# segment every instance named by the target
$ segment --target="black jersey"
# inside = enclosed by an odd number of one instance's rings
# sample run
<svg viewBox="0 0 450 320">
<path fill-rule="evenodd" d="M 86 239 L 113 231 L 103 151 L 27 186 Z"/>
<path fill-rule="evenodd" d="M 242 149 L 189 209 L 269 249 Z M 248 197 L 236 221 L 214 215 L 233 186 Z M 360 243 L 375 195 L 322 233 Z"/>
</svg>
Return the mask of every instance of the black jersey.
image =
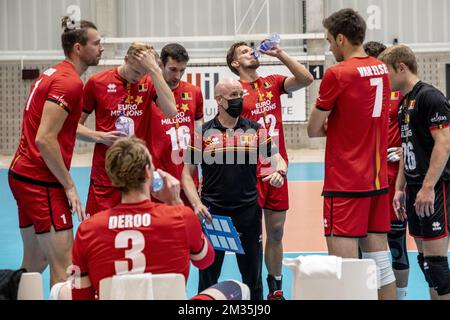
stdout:
<svg viewBox="0 0 450 320">
<path fill-rule="evenodd" d="M 399 123 L 401 130 L 401 136 L 404 160 L 404 169 L 407 184 L 422 184 L 429 168 L 432 151 L 434 147 L 434 140 L 431 133 L 434 130 L 448 128 L 450 124 L 450 106 L 448 101 L 444 95 L 438 90 L 432 86 L 423 82 L 419 81 L 410 92 L 402 99 L 399 109 Z M 440 180 L 450 180 L 450 160 L 446 166 L 441 176 Z"/>
<path fill-rule="evenodd" d="M 223 127 L 217 117 L 203 124 L 201 139 L 196 134 L 195 143 L 190 146 L 190 158 L 186 161 L 193 164 L 201 164 L 203 182 L 201 195 L 202 201 L 217 208 L 231 211 L 252 205 L 257 202 L 257 162 L 278 152 L 266 130 L 255 121 L 240 117 L 234 129 L 227 129 Z"/>
</svg>

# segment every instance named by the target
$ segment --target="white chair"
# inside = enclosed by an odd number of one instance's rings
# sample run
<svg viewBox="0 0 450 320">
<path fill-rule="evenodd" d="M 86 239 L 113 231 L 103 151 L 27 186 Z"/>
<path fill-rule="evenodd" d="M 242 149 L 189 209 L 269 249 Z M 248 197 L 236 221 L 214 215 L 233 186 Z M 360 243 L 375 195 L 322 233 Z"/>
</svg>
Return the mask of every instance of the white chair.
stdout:
<svg viewBox="0 0 450 320">
<path fill-rule="evenodd" d="M 378 300 L 377 281 L 377 271 L 375 262 L 370 259 L 342 259 L 341 272 L 340 278 L 325 278 L 315 277 L 309 278 L 304 276 L 300 277 L 299 270 L 299 266 L 296 259 L 284 259 L 283 262 L 293 272 L 292 289 L 291 296 L 293 300 Z"/>
<path fill-rule="evenodd" d="M 151 285 L 154 291 L 150 295 L 155 300 L 187 300 L 185 279 L 182 274 L 147 274 L 134 275 L 130 277 L 127 275 L 114 277 L 122 277 L 121 281 L 122 285 L 118 288 L 113 288 L 113 278 L 106 278 L 101 280 L 99 284 L 99 300 L 111 300 L 113 296 L 118 296 L 113 290 L 122 290 L 124 284 L 128 281 L 135 281 L 140 278 L 143 281 L 145 281 Z M 134 299 L 143 299 L 138 297 L 134 293 L 127 295 L 127 293 L 121 293 L 120 296 L 130 296 Z"/>
<path fill-rule="evenodd" d="M 23 273 L 20 280 L 19 285 L 18 291 L 17 300 L 43 300 L 43 284 L 42 275 L 39 273 Z"/>
</svg>

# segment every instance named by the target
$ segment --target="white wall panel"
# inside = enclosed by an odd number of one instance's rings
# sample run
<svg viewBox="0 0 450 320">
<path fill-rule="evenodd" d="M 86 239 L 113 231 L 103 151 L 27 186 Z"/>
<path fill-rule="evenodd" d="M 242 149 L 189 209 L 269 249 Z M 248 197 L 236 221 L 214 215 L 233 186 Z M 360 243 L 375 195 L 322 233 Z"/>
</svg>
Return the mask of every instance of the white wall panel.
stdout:
<svg viewBox="0 0 450 320">
<path fill-rule="evenodd" d="M 61 18 L 66 15 L 67 7 L 71 5 L 78 5 L 81 10 L 81 18 L 88 20 L 95 18 L 95 2 L 92 0 L 0 0 L 0 23 L 3 27 L 0 33 L 0 51 L 42 50 L 60 50 Z"/>
<path fill-rule="evenodd" d="M 367 40 L 381 41 L 385 43 L 391 43 L 395 37 L 402 43 L 437 43 L 450 42 L 448 26 L 449 28 L 450 6 L 447 0 L 342 0 L 325 0 L 325 12 L 326 16 L 337 10 L 348 7 L 355 9 L 365 18 L 369 18 L 368 7 L 373 6 L 379 7 L 380 13 L 381 28 L 372 29 L 368 29 L 367 34 Z"/>
</svg>

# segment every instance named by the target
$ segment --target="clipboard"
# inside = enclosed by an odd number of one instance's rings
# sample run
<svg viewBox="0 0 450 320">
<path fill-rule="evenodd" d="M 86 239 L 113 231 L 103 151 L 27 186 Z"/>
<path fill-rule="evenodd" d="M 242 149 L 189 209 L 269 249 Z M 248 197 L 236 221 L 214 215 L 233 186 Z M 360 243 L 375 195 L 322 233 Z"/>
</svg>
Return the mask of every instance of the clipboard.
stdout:
<svg viewBox="0 0 450 320">
<path fill-rule="evenodd" d="M 245 254 L 239 236 L 235 227 L 234 226 L 231 218 L 227 216 L 212 215 L 213 222 L 210 224 L 203 221 L 202 224 L 203 229 L 208 238 L 215 250 L 233 252 L 241 254 Z"/>
</svg>

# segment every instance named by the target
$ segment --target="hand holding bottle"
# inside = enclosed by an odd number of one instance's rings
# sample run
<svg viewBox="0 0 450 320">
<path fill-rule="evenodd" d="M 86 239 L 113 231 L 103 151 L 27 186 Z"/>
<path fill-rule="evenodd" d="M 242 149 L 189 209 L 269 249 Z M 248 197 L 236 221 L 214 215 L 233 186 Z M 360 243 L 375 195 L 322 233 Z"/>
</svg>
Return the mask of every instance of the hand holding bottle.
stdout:
<svg viewBox="0 0 450 320">
<path fill-rule="evenodd" d="M 253 52 L 252 54 L 256 57 L 254 58 L 259 58 L 264 54 L 266 54 L 270 56 L 276 56 L 281 50 L 278 45 L 280 44 L 280 37 L 278 34 L 274 33 L 267 39 L 263 40 Z"/>
</svg>

